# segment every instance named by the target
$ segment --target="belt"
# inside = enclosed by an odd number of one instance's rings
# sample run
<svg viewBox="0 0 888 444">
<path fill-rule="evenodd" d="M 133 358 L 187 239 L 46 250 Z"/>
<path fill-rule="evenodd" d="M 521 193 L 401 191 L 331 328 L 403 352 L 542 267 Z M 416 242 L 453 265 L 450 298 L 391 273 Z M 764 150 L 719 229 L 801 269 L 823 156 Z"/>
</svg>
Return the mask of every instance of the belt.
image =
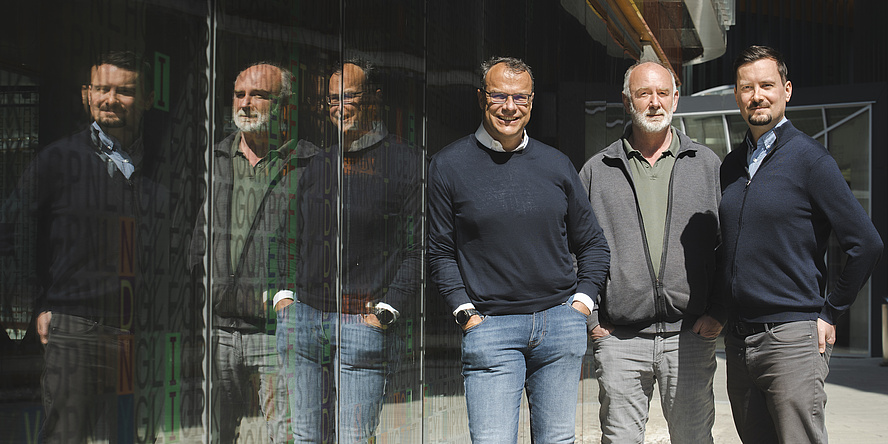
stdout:
<svg viewBox="0 0 888 444">
<path fill-rule="evenodd" d="M 769 331 L 775 327 L 787 323 L 785 322 L 757 323 L 734 321 L 731 327 L 731 331 L 737 336 L 743 338 L 752 335 Z"/>
</svg>

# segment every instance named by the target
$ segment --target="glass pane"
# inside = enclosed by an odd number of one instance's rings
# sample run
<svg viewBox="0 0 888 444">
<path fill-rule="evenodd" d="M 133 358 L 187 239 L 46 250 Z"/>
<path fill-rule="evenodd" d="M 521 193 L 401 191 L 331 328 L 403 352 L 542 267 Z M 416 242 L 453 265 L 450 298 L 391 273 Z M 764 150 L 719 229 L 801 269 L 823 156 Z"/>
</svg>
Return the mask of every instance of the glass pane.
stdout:
<svg viewBox="0 0 888 444">
<path fill-rule="evenodd" d="M 729 114 L 725 116 L 728 122 L 728 126 L 730 135 L 730 142 L 731 149 L 736 149 L 740 144 L 744 142 L 744 139 L 748 130 L 748 126 L 745 120 L 738 114 Z"/>
<path fill-rule="evenodd" d="M 720 158 L 724 158 L 728 151 L 728 145 L 725 134 L 723 121 L 721 115 L 700 117 L 692 116 L 683 118 L 687 135 L 693 140 L 706 146 L 713 150 Z"/>
<path fill-rule="evenodd" d="M 192 281 L 188 260 L 194 223 L 201 205 L 206 168 L 203 156 L 208 138 L 207 41 L 206 10 L 185 5 L 158 6 L 156 1 L 96 2 L 74 1 L 21 2 L 5 12 L 16 15 L 16 32 L 3 37 L 2 46 L 21 48 L 0 54 L 0 113 L 4 121 L 0 144 L 0 189 L 3 201 L 0 216 L 0 332 L 0 411 L 4 442 L 35 442 L 42 426 L 44 442 L 146 442 L 197 439 L 204 434 L 206 323 L 200 277 Z M 48 328 L 43 348 L 37 325 Z"/>
<path fill-rule="evenodd" d="M 871 197 L 870 182 L 870 135 L 869 112 L 864 112 L 829 132 L 829 150 L 836 161 L 851 190 L 864 209 L 869 210 Z M 838 332 L 836 345 L 851 353 L 868 353 L 868 346 L 870 305 L 869 296 L 869 282 L 858 292 L 858 297 L 852 306 L 848 316 L 840 318 L 837 325 Z M 828 261 L 828 287 L 831 288 L 835 285 L 844 264 L 844 253 L 836 240 L 832 236 L 827 257 Z M 839 110 L 848 110 L 846 107 Z"/>
<path fill-rule="evenodd" d="M 812 137 L 824 129 L 823 122 L 822 111 L 819 109 L 807 110 L 797 110 L 787 109 L 786 116 L 796 128 Z"/>
<path fill-rule="evenodd" d="M 855 106 L 853 107 L 837 107 L 829 108 L 825 109 L 827 121 L 827 125 L 831 126 L 834 125 L 843 119 L 856 112 L 861 108 Z"/>
</svg>

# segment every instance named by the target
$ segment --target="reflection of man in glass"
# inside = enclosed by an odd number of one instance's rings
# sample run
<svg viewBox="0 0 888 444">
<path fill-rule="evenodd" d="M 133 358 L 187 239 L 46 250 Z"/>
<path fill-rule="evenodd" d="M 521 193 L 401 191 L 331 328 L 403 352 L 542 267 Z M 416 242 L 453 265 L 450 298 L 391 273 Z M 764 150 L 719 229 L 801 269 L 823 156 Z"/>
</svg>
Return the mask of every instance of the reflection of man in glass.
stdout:
<svg viewBox="0 0 888 444">
<path fill-rule="evenodd" d="M 134 410 L 133 309 L 137 299 L 151 296 L 135 292 L 144 277 L 137 260 L 146 238 L 140 229 L 151 225 L 150 214 L 142 209 L 154 207 L 158 189 L 147 167 L 150 154 L 142 147 L 142 116 L 153 104 L 151 69 L 138 55 L 127 52 L 113 52 L 102 56 L 93 66 L 87 93 L 90 114 L 94 121 L 89 128 L 52 144 L 39 151 L 23 175 L 15 194 L 4 204 L 3 224 L 0 228 L 0 253 L 13 254 L 28 265 L 39 290 L 37 297 L 37 330 L 45 349 L 45 368 L 42 381 L 45 419 L 41 433 L 44 443 L 82 443 L 90 439 L 108 442 L 133 438 Z"/>
<path fill-rule="evenodd" d="M 277 308 L 281 326 L 278 332 L 278 345 L 285 362 L 296 442 L 367 442 L 378 425 L 387 379 L 396 363 L 398 339 L 397 332 L 408 304 L 417 294 L 421 263 L 420 222 L 422 152 L 398 141 L 379 119 L 381 91 L 375 80 L 373 67 L 363 61 L 346 62 L 330 79 L 328 101 L 331 119 L 341 131 L 342 147 L 335 145 L 313 159 L 300 183 L 299 232 L 296 238 L 300 273 L 293 300 L 282 301 Z"/>
<path fill-rule="evenodd" d="M 279 259 L 287 244 L 279 242 L 287 238 L 288 210 L 298 175 L 313 150 L 288 139 L 285 113 L 291 93 L 291 72 L 268 63 L 257 63 L 238 74 L 234 87 L 232 117 L 239 130 L 214 146 L 213 199 L 210 203 L 213 216 L 210 231 L 211 295 L 213 306 L 213 336 L 215 371 L 213 379 L 213 406 L 222 442 L 233 442 L 237 439 L 240 421 L 258 401 L 260 410 L 267 422 L 269 441 L 286 443 L 288 430 L 287 399 L 286 387 L 279 373 L 280 367 L 274 344 L 275 326 L 272 297 L 285 287 L 292 274 L 283 268 L 287 263 Z M 199 216 L 192 244 L 192 267 L 201 264 L 208 247 L 205 215 Z"/>
</svg>

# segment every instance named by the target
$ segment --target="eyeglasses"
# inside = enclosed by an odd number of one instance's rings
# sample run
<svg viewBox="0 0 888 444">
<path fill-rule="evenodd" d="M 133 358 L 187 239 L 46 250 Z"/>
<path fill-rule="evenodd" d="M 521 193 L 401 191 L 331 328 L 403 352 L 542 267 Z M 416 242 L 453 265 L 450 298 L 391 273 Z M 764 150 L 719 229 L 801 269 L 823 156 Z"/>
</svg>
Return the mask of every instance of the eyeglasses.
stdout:
<svg viewBox="0 0 888 444">
<path fill-rule="evenodd" d="M 326 97 L 326 103 L 331 106 L 337 106 L 341 104 L 350 104 L 356 101 L 364 92 L 363 91 L 359 92 L 347 92 L 343 93 L 341 98 L 339 94 L 331 94 Z"/>
<path fill-rule="evenodd" d="M 525 105 L 529 104 L 532 97 L 534 93 L 528 94 L 521 93 L 515 94 L 509 94 L 497 92 L 492 93 L 486 90 L 483 91 L 489 96 L 492 103 L 497 104 L 502 104 L 507 102 L 510 96 L 516 105 Z"/>
</svg>

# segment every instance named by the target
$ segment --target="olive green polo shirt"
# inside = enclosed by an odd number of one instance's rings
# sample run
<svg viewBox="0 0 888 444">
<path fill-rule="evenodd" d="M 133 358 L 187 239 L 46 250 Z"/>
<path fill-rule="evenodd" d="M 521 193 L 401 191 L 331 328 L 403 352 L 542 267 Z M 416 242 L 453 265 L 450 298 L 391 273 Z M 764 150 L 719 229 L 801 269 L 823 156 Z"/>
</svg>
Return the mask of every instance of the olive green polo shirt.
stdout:
<svg viewBox="0 0 888 444">
<path fill-rule="evenodd" d="M 287 142 L 278 149 L 271 149 L 255 166 L 251 166 L 245 155 L 238 149 L 242 136 L 240 132 L 234 139 L 230 148 L 231 162 L 233 173 L 233 185 L 230 210 L 231 214 L 231 243 L 230 247 L 232 271 L 236 269 L 258 210 L 271 181 L 275 178 L 285 163 L 285 154 L 289 151 L 292 140 Z"/>
<path fill-rule="evenodd" d="M 650 256 L 655 273 L 659 277 L 661 259 L 665 234 L 666 218 L 669 199 L 669 188 L 672 171 L 679 148 L 679 139 L 675 129 L 671 127 L 672 135 L 672 140 L 669 147 L 652 166 L 639 151 L 632 148 L 627 138 L 623 137 L 623 145 L 629 160 L 629 168 L 634 182 L 637 203 L 641 213 Z"/>
</svg>

